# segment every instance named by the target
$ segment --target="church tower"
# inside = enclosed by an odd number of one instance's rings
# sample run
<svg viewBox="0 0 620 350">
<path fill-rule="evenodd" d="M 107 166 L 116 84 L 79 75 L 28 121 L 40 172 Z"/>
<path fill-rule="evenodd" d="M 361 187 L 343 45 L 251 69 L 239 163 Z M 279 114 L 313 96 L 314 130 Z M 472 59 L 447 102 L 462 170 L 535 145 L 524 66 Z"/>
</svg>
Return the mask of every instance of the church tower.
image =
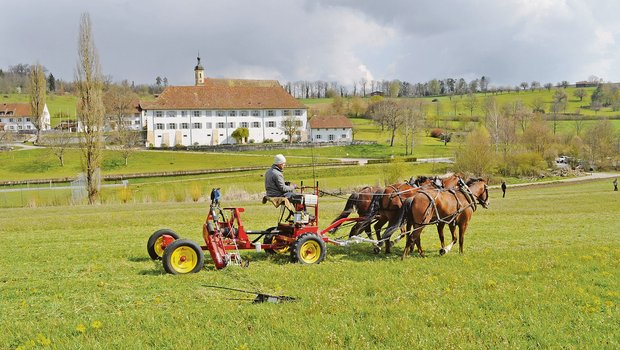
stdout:
<svg viewBox="0 0 620 350">
<path fill-rule="evenodd" d="M 203 86 L 204 84 L 204 69 L 200 63 L 200 56 L 198 56 L 197 59 L 197 64 L 194 69 L 195 73 L 195 85 L 198 86 Z"/>
</svg>

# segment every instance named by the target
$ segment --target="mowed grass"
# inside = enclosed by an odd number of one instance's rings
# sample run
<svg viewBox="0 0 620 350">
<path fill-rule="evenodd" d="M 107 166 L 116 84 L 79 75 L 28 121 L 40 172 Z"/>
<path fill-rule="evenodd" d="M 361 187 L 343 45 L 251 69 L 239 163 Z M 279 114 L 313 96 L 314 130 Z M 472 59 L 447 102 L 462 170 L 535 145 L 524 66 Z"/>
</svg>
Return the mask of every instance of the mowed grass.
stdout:
<svg viewBox="0 0 620 350">
<path fill-rule="evenodd" d="M 179 276 L 166 275 L 160 263 L 149 260 L 145 247 L 149 234 L 160 227 L 170 227 L 185 237 L 198 241 L 207 207 L 205 203 L 170 203 L 3 209 L 0 218 L 0 236 L 5 243 L 4 254 L 0 255 L 0 326 L 3 331 L 0 348 L 167 348 L 288 349 L 302 347 L 317 349 L 478 348 L 620 348 L 619 306 L 620 302 L 620 236 L 616 214 L 620 209 L 620 197 L 607 180 L 509 189 L 505 199 L 491 189 L 491 209 L 478 209 L 467 233 L 464 256 L 453 252 L 441 258 L 437 252 L 439 245 L 434 227 L 428 227 L 421 236 L 429 257 L 400 259 L 404 241 L 396 246 L 394 255 L 374 255 L 369 244 L 345 248 L 329 246 L 327 259 L 319 265 L 305 266 L 289 263 L 286 256 L 269 257 L 264 253 L 243 251 L 241 256 L 250 261 L 249 268 L 232 267 L 216 272 L 211 264 L 198 274 Z M 245 206 L 244 221 L 247 229 L 264 229 L 276 223 L 277 209 L 254 202 L 224 202 L 224 206 Z M 297 302 L 277 304 L 250 304 L 253 295 L 214 289 L 209 284 L 300 298 Z M 323 228 L 342 208 L 345 200 L 321 197 L 321 224 Z"/>
</svg>

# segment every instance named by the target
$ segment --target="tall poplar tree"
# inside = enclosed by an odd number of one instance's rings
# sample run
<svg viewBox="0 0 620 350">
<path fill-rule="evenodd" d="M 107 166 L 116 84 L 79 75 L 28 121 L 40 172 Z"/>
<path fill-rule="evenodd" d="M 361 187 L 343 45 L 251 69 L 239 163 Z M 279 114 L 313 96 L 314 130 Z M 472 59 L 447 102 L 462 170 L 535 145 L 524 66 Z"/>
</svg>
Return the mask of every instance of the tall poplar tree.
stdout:
<svg viewBox="0 0 620 350">
<path fill-rule="evenodd" d="M 99 194 L 100 186 L 100 180 L 99 171 L 102 161 L 104 109 L 103 100 L 103 78 L 100 67 L 98 54 L 95 47 L 90 18 L 88 13 L 82 13 L 80 23 L 78 45 L 78 61 L 75 85 L 78 97 L 77 114 L 82 130 L 82 134 L 80 138 L 80 145 L 82 156 L 82 167 L 85 173 L 88 198 L 89 204 L 94 204 Z"/>
<path fill-rule="evenodd" d="M 46 80 L 43 68 L 39 63 L 31 66 L 29 77 L 29 84 L 30 106 L 32 122 L 37 130 L 36 139 L 35 143 L 39 143 L 40 134 L 44 121 L 42 116 L 46 100 Z"/>
</svg>

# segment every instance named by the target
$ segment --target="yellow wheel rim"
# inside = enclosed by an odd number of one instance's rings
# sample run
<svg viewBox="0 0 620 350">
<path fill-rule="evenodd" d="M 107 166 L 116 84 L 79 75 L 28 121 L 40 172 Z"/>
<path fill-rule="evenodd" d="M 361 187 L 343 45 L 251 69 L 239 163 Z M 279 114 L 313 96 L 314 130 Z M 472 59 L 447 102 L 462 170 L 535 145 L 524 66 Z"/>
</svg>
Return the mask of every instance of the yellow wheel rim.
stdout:
<svg viewBox="0 0 620 350">
<path fill-rule="evenodd" d="M 318 261 L 320 257 L 321 253 L 321 247 L 319 243 L 310 239 L 309 241 L 304 242 L 300 248 L 299 256 L 302 261 L 307 264 L 312 264 Z"/>
<path fill-rule="evenodd" d="M 286 245 L 282 245 L 282 246 L 275 248 L 272 250 L 278 254 L 285 254 L 289 252 L 289 250 L 290 246 Z M 276 244 L 277 242 L 276 237 L 274 236 L 271 241 L 271 244 Z"/>
<path fill-rule="evenodd" d="M 177 248 L 172 252 L 171 257 L 171 267 L 179 273 L 189 273 L 197 266 L 198 262 L 198 255 L 195 250 L 190 247 L 182 246 Z"/>
<path fill-rule="evenodd" d="M 157 255 L 157 256 L 161 258 L 163 256 L 164 250 L 163 244 L 164 240 L 164 238 L 165 237 L 161 236 L 159 237 L 158 237 L 154 244 L 154 251 Z"/>
</svg>

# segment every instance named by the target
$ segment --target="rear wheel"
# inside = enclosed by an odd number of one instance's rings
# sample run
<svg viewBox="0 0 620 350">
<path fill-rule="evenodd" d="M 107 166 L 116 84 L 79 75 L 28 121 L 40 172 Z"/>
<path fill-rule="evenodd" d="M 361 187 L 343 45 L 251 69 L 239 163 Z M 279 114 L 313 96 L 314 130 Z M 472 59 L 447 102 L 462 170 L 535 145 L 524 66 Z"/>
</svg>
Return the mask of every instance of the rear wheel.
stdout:
<svg viewBox="0 0 620 350">
<path fill-rule="evenodd" d="M 154 232 L 150 237 L 147 243 L 147 251 L 152 260 L 161 260 L 165 248 L 164 244 L 165 242 L 164 235 L 170 236 L 176 240 L 180 238 L 178 234 L 173 231 L 169 229 L 161 229 Z"/>
<path fill-rule="evenodd" d="M 291 257 L 294 262 L 298 262 L 302 264 L 318 264 L 324 260 L 326 255 L 326 246 L 323 240 L 317 235 L 308 233 L 300 236 L 295 242 L 292 247 L 291 253 Z"/>
<path fill-rule="evenodd" d="M 200 271 L 204 265 L 204 254 L 200 246 L 194 242 L 186 239 L 179 239 L 167 246 L 164 252 L 162 260 L 165 271 L 171 274 L 178 274 L 195 273 Z"/>
<path fill-rule="evenodd" d="M 288 245 L 282 244 L 282 245 L 271 248 L 265 249 L 266 252 L 270 254 L 287 254 L 290 250 L 290 246 Z M 263 244 L 268 244 L 272 245 L 278 243 L 276 239 L 276 234 L 270 233 L 265 235 L 263 240 Z M 270 232 L 276 230 L 277 228 L 278 227 L 273 227 L 266 230 L 266 231 Z"/>
</svg>

